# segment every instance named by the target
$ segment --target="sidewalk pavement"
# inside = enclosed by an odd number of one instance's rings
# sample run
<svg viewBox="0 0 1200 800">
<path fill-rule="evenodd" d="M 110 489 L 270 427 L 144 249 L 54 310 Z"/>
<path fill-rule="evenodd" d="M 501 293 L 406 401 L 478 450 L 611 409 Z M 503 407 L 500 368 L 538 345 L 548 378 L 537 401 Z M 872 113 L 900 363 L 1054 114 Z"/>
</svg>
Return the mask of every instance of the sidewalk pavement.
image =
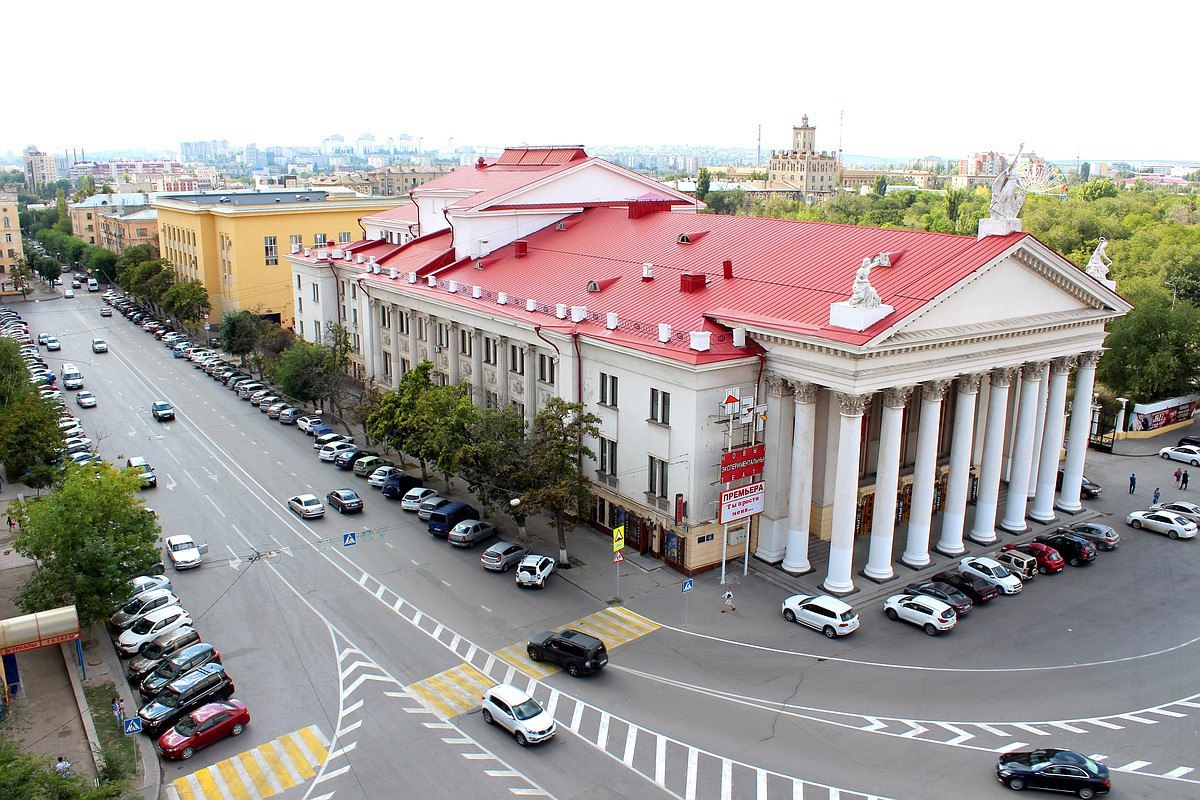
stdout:
<svg viewBox="0 0 1200 800">
<path fill-rule="evenodd" d="M 1190 425 L 1180 428 L 1164 432 L 1148 438 L 1126 438 L 1115 442 L 1113 455 L 1128 457 L 1136 457 L 1157 456 L 1160 449 L 1167 446 L 1175 445 L 1182 436 L 1200 436 L 1200 427 L 1193 421 Z"/>
</svg>

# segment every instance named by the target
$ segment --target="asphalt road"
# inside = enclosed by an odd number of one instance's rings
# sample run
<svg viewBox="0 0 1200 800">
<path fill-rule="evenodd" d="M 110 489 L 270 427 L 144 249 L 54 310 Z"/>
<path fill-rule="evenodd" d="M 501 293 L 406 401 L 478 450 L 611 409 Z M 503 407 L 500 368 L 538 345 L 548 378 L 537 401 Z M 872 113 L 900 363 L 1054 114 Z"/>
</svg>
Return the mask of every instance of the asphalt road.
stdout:
<svg viewBox="0 0 1200 800">
<path fill-rule="evenodd" d="M 180 798 L 286 796 L 324 798 L 556 796 L 561 798 L 1002 797 L 1009 793 L 994 780 L 995 752 L 1029 745 L 1069 747 L 1108 761 L 1117 797 L 1200 797 L 1200 699 L 1196 652 L 1200 628 L 1189 593 L 1200 565 L 1200 543 L 1175 541 L 1125 527 L 1123 514 L 1145 498 L 1124 493 L 1130 460 L 1090 453 L 1088 474 L 1109 490 L 1089 508 L 1114 517 L 1123 545 L 1091 565 L 1031 581 L 1022 593 L 976 608 L 951 635 L 929 638 L 917 628 L 887 621 L 877 598 L 856 603 L 864 624 L 851 638 L 835 641 L 780 619 L 778 587 L 752 581 L 739 584 L 737 619 L 696 613 L 686 629 L 676 616 L 677 588 L 646 595 L 628 611 L 609 611 L 585 590 L 588 566 L 538 592 L 519 591 L 509 575 L 488 574 L 477 564 L 478 552 L 450 548 L 360 479 L 317 460 L 309 438 L 266 417 L 120 316 L 99 318 L 98 295 L 23 306 L 31 331 L 59 334 L 64 349 L 46 360 L 77 363 L 100 406 L 76 412 L 109 461 L 144 455 L 158 471 L 159 488 L 144 492 L 168 534 L 187 532 L 210 545 L 204 568 L 172 577 L 204 638 L 215 642 L 254 719 L 244 736 L 217 744 L 184 764 L 164 764 L 164 781 Z M 520 656 L 528 634 L 580 620 L 609 642 L 612 662 L 604 673 L 583 680 L 543 672 Z M 524 750 L 478 717 L 478 691 L 497 680 L 516 682 L 554 710 L 561 734 L 548 745 Z M 285 509 L 288 495 L 355 487 L 368 504 L 363 515 L 301 521 Z M 1170 498 L 1174 464 L 1138 459 L 1140 486 L 1159 480 Z M 159 397 L 175 403 L 180 418 L 164 425 L 150 420 L 149 403 Z M 386 535 L 343 548 L 342 533 L 386 526 Z M 98 334 L 111 342 L 109 354 L 92 355 L 87 343 Z"/>
</svg>

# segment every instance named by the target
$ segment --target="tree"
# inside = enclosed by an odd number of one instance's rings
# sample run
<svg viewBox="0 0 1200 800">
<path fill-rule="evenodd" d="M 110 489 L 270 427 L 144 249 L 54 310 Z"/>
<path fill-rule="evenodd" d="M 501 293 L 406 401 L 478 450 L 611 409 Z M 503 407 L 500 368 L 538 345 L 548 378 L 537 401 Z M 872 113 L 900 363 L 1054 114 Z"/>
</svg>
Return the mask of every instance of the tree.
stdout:
<svg viewBox="0 0 1200 800">
<path fill-rule="evenodd" d="M 522 509 L 525 514 L 544 513 L 554 519 L 559 541 L 558 564 L 560 568 L 570 568 L 565 531 L 583 518 L 592 500 L 591 483 L 582 470 L 582 459 L 596 457 L 584 443 L 585 439 L 599 437 L 600 418 L 588 411 L 583 403 L 569 403 L 555 396 L 535 418 L 524 455 Z"/>
<path fill-rule="evenodd" d="M 1078 196 L 1085 200 L 1094 201 L 1103 198 L 1116 197 L 1118 194 L 1118 190 L 1115 184 L 1111 180 L 1105 179 L 1089 182 L 1083 185 L 1078 188 Z"/>
<path fill-rule="evenodd" d="M 404 373 L 399 382 L 397 389 L 384 395 L 380 400 L 378 409 L 368 417 L 367 428 L 370 436 L 387 444 L 391 448 L 416 458 L 420 466 L 423 480 L 428 480 L 428 464 L 426 458 L 430 450 L 425 441 L 428 432 L 421 429 L 414 411 L 420 403 L 422 397 L 434 387 L 432 379 L 433 364 L 426 360 Z"/>
<path fill-rule="evenodd" d="M 711 185 L 711 175 L 707 168 L 702 167 L 699 171 L 695 192 L 695 196 L 698 200 L 703 201 L 709 192 Z"/>
<path fill-rule="evenodd" d="M 271 376 L 279 385 L 284 393 L 303 402 L 313 403 L 327 397 L 328 381 L 325 372 L 329 357 L 326 348 L 319 344 L 305 341 L 297 341 L 283 353 Z"/>
<path fill-rule="evenodd" d="M 1079 176 L 1081 183 L 1089 183 L 1091 167 L 1090 162 L 1082 162 L 1079 167 Z"/>
<path fill-rule="evenodd" d="M 259 372 L 260 376 L 265 373 L 273 371 L 284 353 L 296 340 L 295 334 L 290 330 L 274 322 L 262 321 L 260 332 L 255 344 L 252 359 Z"/>
<path fill-rule="evenodd" d="M 247 310 L 225 311 L 220 326 L 221 348 L 230 354 L 240 357 L 242 366 L 246 366 L 246 356 L 253 352 L 261 330 L 261 318 Z"/>
<path fill-rule="evenodd" d="M 872 193 L 875 197 L 880 198 L 884 197 L 887 193 L 888 182 L 888 178 L 886 174 L 879 174 L 874 180 L 872 186 Z"/>
<path fill-rule="evenodd" d="M 112 283 L 115 279 L 116 271 L 115 266 L 118 260 L 117 254 L 103 247 L 90 247 L 84 254 L 83 264 L 89 274 L 94 277 L 107 283 Z"/>
<path fill-rule="evenodd" d="M 189 280 L 182 283 L 177 283 L 170 287 L 163 296 L 163 307 L 169 313 L 186 324 L 195 324 L 207 313 L 211 310 L 211 305 L 207 291 L 201 282 L 194 280 Z"/>
<path fill-rule="evenodd" d="M 414 423 L 425 433 L 421 438 L 421 455 L 435 464 L 442 473 L 448 490 L 454 476 L 459 473 L 463 465 L 462 456 L 477 412 L 464 387 L 435 385 L 423 394 L 413 411 Z"/>
<path fill-rule="evenodd" d="M 71 465 L 57 491 L 39 498 L 15 502 L 9 511 L 20 523 L 20 534 L 13 545 L 18 553 L 37 562 L 37 569 L 18 591 L 16 603 L 26 614 L 74 603 L 83 627 L 106 619 L 119 602 L 129 594 L 128 579 L 152 571 L 161 559 L 158 548 L 159 526 L 155 516 L 146 510 L 139 497 L 141 481 L 134 470 L 118 471 L 107 463 L 79 467 Z"/>
<path fill-rule="evenodd" d="M 1135 306 L 1129 314 L 1109 323 L 1109 333 L 1105 343 L 1109 348 L 1098 365 L 1098 379 L 1108 391 L 1141 403 L 1189 394 L 1194 391 L 1196 376 L 1200 374 L 1200 308 L 1187 301 L 1174 301 L 1170 292 L 1147 281 L 1130 281 L 1123 291 Z"/>
<path fill-rule="evenodd" d="M 460 454 L 460 473 L 467 482 L 469 489 L 486 509 L 493 511 L 500 510 L 510 515 L 521 529 L 523 536 L 526 514 L 522 505 L 511 506 L 511 501 L 525 493 L 521 481 L 524 465 L 523 454 L 525 450 L 525 420 L 515 404 L 502 408 L 480 408 L 471 421 L 467 431 L 466 441 Z"/>
<path fill-rule="evenodd" d="M 58 413 L 50 402 L 29 390 L 5 407 L 0 415 L 0 459 L 10 480 L 20 480 L 25 483 L 27 473 L 36 466 L 49 464 L 60 456 L 62 440 L 57 423 Z"/>
<path fill-rule="evenodd" d="M 92 785 L 81 775 L 63 776 L 55 773 L 46 761 L 34 755 L 26 753 L 6 734 L 0 734 L 0 798 L 26 798 L 40 800 L 118 800 L 138 797 L 128 790 L 124 781 L 102 781 L 99 786 Z"/>
</svg>

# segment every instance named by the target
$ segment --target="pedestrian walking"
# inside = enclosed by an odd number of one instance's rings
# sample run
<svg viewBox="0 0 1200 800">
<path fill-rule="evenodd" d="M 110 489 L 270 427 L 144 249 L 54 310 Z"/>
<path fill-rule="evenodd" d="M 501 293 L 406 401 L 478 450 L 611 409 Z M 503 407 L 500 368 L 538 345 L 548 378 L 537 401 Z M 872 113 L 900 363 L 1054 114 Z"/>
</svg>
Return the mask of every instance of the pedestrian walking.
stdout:
<svg viewBox="0 0 1200 800">
<path fill-rule="evenodd" d="M 61 777 L 68 777 L 72 766 L 63 756 L 58 756 L 57 762 L 54 766 L 55 773 Z"/>
<path fill-rule="evenodd" d="M 722 595 L 724 607 L 722 609 L 722 613 L 729 611 L 736 611 L 733 600 L 733 594 L 731 589 L 727 588 L 726 592 Z"/>
<path fill-rule="evenodd" d="M 1181 477 L 1181 482 L 1180 486 L 1181 490 L 1187 490 L 1190 476 L 1188 470 L 1185 469 Z"/>
<path fill-rule="evenodd" d="M 8 528 L 11 534 L 15 527 L 15 523 L 10 514 L 7 518 Z"/>
<path fill-rule="evenodd" d="M 119 728 L 123 728 L 123 723 L 125 718 L 124 711 L 124 704 L 122 699 L 115 695 L 112 702 L 112 709 Z"/>
<path fill-rule="evenodd" d="M 1182 468 L 1177 468 L 1173 475 L 1175 483 L 1175 488 L 1180 488 L 1182 475 Z"/>
<path fill-rule="evenodd" d="M 1160 502 L 1161 494 L 1161 488 L 1156 487 L 1153 494 L 1152 504 L 1157 504 Z"/>
<path fill-rule="evenodd" d="M 1134 494 L 1136 486 L 1136 473 L 1131 473 L 1129 480 L 1129 494 Z"/>
</svg>

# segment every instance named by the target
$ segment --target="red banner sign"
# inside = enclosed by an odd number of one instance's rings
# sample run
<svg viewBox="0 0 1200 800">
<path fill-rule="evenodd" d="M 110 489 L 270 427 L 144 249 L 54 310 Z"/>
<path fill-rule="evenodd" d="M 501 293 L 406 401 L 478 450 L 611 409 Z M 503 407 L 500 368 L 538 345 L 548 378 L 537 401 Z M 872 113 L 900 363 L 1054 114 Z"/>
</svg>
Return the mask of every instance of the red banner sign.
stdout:
<svg viewBox="0 0 1200 800">
<path fill-rule="evenodd" d="M 727 452 L 722 455 L 720 483 L 727 483 L 745 478 L 758 476 L 763 473 L 765 458 L 765 444 L 756 444 Z"/>
</svg>

